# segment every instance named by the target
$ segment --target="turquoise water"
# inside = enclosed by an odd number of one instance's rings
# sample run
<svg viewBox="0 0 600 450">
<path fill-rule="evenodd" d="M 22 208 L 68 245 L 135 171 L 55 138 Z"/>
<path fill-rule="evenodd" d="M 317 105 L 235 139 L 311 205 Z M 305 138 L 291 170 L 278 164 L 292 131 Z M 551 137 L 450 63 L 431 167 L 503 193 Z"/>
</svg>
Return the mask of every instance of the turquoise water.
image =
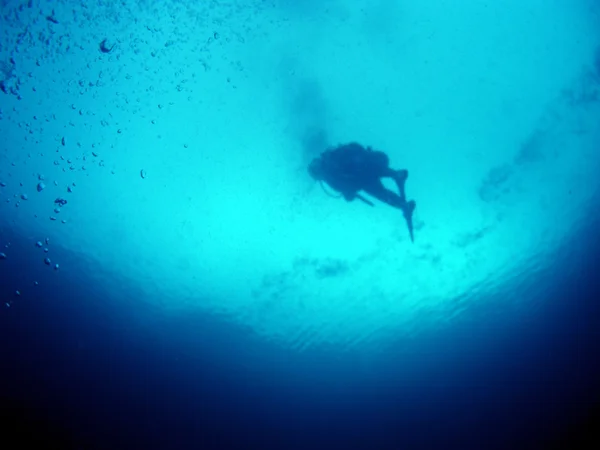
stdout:
<svg viewBox="0 0 600 450">
<path fill-rule="evenodd" d="M 0 263 L 5 320 L 31 313 L 42 327 L 47 297 L 61 298 L 64 309 L 97 325 L 87 308 L 100 308 L 113 343 L 122 333 L 140 342 L 159 340 L 174 353 L 159 364 L 222 364 L 242 378 L 253 373 L 255 385 L 273 385 L 273 373 L 285 373 L 282 392 L 320 381 L 341 391 L 375 375 L 411 386 L 426 384 L 452 397 L 452 386 L 463 385 L 466 352 L 483 365 L 498 363 L 488 354 L 503 354 L 520 333 L 551 333 L 563 277 L 575 276 L 587 256 L 581 238 L 597 218 L 600 127 L 600 10 L 593 1 L 343 1 L 272 2 L 3 2 L 0 44 L 0 195 L 0 244 L 5 258 Z M 392 167 L 409 169 L 407 192 L 417 202 L 414 245 L 398 212 L 378 203 L 375 207 L 331 198 L 308 175 L 305 166 L 327 146 L 354 140 L 388 153 Z M 56 319 L 84 355 L 90 345 L 66 314 Z M 451 382 L 438 380 L 440 373 L 452 373 Z"/>
</svg>

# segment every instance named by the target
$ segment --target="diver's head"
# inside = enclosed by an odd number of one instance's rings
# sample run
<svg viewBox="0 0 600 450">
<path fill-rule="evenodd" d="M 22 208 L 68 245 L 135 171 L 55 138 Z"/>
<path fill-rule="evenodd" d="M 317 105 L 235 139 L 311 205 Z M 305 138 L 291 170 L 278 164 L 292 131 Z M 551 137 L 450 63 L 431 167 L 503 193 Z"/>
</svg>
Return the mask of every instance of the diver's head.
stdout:
<svg viewBox="0 0 600 450">
<path fill-rule="evenodd" d="M 324 179 L 324 171 L 323 164 L 321 158 L 316 158 L 311 161 L 311 162 L 308 167 L 308 171 L 311 177 L 316 181 L 320 181 Z"/>
</svg>

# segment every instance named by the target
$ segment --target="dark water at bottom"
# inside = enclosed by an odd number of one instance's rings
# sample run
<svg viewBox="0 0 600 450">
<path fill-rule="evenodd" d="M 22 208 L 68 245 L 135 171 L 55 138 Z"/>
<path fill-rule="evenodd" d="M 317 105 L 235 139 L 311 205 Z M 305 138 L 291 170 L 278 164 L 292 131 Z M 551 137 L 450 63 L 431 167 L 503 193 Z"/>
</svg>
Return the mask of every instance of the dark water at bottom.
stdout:
<svg viewBox="0 0 600 450">
<path fill-rule="evenodd" d="M 133 292 L 131 302 L 118 304 L 92 283 L 62 285 L 50 270 L 41 276 L 39 289 L 0 313 L 0 415 L 0 448 L 154 449 L 229 448 L 319 449 L 324 448 L 402 449 L 600 448 L 583 446 L 584 440 L 597 439 L 600 367 L 600 240 L 591 226 L 582 250 L 560 264 L 576 268 L 561 278 L 559 270 L 550 290 L 543 291 L 545 325 L 504 338 L 501 352 L 485 351 L 485 344 L 475 354 L 467 352 L 444 366 L 457 368 L 418 379 L 424 367 L 447 357 L 443 335 L 432 336 L 414 378 L 400 376 L 411 370 L 401 350 L 393 345 L 385 350 L 386 363 L 377 372 L 359 376 L 357 355 L 332 355 L 329 349 L 298 354 L 267 346 L 249 333 L 198 315 L 166 317 L 137 301 Z M 10 296 L 15 282 L 31 283 L 26 271 L 30 264 L 26 252 L 12 251 L 21 257 L 2 267 L 1 295 Z M 13 250 L 31 246 L 31 242 L 12 236 Z"/>
</svg>

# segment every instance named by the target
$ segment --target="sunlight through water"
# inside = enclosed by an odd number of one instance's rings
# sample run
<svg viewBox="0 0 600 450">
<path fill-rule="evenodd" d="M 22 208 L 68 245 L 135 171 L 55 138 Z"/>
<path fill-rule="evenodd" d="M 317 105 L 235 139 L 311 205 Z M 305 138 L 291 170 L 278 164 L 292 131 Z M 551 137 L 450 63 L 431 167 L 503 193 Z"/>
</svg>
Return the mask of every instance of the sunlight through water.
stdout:
<svg viewBox="0 0 600 450">
<path fill-rule="evenodd" d="M 130 287 L 144 291 L 142 302 L 156 306 L 166 315 L 198 311 L 220 316 L 284 346 L 301 349 L 324 344 L 351 347 L 400 335 L 413 336 L 428 327 L 446 327 L 483 297 L 541 273 L 555 262 L 552 255 L 581 228 L 598 188 L 597 174 L 600 164 L 600 49 L 598 9 L 592 1 L 544 2 L 538 0 L 491 2 L 336 1 L 204 2 L 139 2 L 3 2 L 2 13 L 10 26 L 0 32 L 0 129 L 4 139 L 0 148 L 1 215 L 3 226 L 19 228 L 32 243 L 50 241 L 50 269 L 60 263 L 56 276 L 72 283 L 76 267 L 87 269 L 85 283 L 101 285 L 118 297 Z M 306 165 L 327 146 L 354 141 L 387 152 L 394 168 L 408 168 L 407 195 L 416 201 L 414 245 L 410 240 L 402 215 L 389 207 L 333 198 L 308 176 Z M 10 247 L 2 251 L 10 264 Z"/>
</svg>

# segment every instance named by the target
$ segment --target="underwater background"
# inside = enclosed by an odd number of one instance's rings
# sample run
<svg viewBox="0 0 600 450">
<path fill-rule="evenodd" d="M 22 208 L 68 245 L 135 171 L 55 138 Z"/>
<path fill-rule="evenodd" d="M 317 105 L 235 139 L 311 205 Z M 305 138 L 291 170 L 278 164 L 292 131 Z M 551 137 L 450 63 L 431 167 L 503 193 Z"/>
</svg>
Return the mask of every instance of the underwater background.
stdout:
<svg viewBox="0 0 600 450">
<path fill-rule="evenodd" d="M 0 6 L 0 448 L 147 449 L 447 449 L 586 448 L 598 442 L 600 346 L 600 5 L 596 0 L 411 1 L 405 0 L 136 1 L 2 0 Z M 308 176 L 307 165 L 329 146 L 355 141 L 388 153 L 392 167 L 408 169 L 407 195 L 416 200 L 414 244 L 400 213 L 379 203 L 374 207 L 333 198 Z"/>
</svg>

